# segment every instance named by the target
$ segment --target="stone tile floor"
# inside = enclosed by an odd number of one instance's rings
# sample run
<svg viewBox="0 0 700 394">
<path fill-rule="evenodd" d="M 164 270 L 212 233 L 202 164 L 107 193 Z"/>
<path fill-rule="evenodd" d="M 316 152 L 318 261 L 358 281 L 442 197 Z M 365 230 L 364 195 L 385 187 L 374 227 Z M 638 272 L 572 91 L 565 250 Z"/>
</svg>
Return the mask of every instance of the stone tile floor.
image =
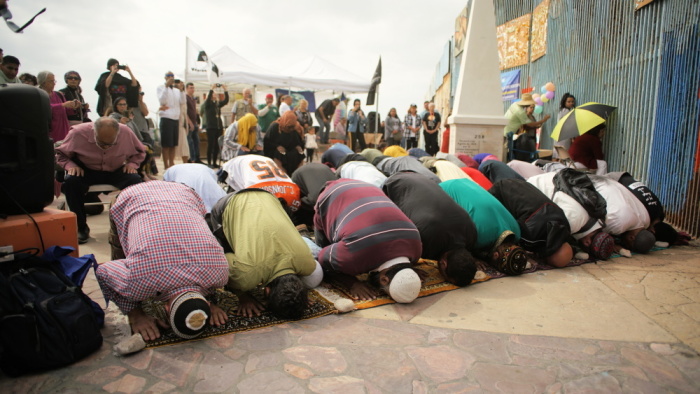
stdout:
<svg viewBox="0 0 700 394">
<path fill-rule="evenodd" d="M 102 349 L 70 367 L 12 379 L 0 373 L 0 393 L 52 392 L 63 393 L 111 392 L 116 393 L 240 392 L 245 393 L 289 392 L 395 393 L 472 392 L 642 392 L 700 392 L 700 250 L 695 246 L 674 248 L 628 259 L 620 258 L 580 267 L 542 272 L 515 278 L 504 278 L 417 300 L 412 305 L 393 305 L 314 319 L 144 351 L 127 357 L 115 357 L 110 348 L 128 332 L 127 320 L 112 306 L 108 309 Z M 109 259 L 107 214 L 89 217 L 93 237 L 88 244 L 81 246 L 81 254 L 94 253 L 100 263 Z M 99 288 L 91 274 L 85 285 L 86 292 L 103 304 Z"/>
</svg>

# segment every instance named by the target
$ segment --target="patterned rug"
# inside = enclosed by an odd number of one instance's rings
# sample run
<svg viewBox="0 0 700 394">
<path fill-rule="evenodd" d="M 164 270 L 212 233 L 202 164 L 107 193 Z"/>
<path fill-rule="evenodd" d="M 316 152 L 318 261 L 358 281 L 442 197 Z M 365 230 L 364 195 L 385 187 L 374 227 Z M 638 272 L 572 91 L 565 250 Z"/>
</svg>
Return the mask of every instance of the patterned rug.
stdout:
<svg viewBox="0 0 700 394">
<path fill-rule="evenodd" d="M 238 299 L 232 292 L 220 289 L 210 299 L 224 310 L 230 318 L 226 324 L 218 327 L 207 326 L 203 334 L 194 340 L 199 340 L 226 334 L 251 330 L 281 324 L 291 320 L 279 318 L 268 311 L 264 311 L 259 317 L 249 318 L 235 315 L 238 308 Z M 337 312 L 332 303 L 321 296 L 315 290 L 311 290 L 308 295 L 312 304 L 305 312 L 304 316 L 300 320 L 315 318 Z M 146 348 L 152 348 L 170 345 L 188 341 L 175 335 L 172 330 L 162 330 L 160 339 L 148 342 Z M 165 311 L 163 303 L 158 301 L 143 302 L 143 309 L 147 314 L 165 320 Z M 257 291 L 252 294 L 265 305 L 264 298 L 261 291 Z"/>
<path fill-rule="evenodd" d="M 427 277 L 421 290 L 418 297 L 424 297 L 452 290 L 460 288 L 445 281 L 439 272 L 436 261 L 421 259 L 416 268 L 420 269 L 426 273 Z M 340 283 L 335 281 L 328 283 L 324 279 L 323 288 L 324 286 L 323 296 L 330 299 L 345 298 L 350 299 L 349 290 Z M 470 285 L 508 276 L 485 264 L 477 264 L 478 272 Z M 388 295 L 379 289 L 380 295 L 374 300 L 359 301 L 354 301 L 356 309 L 366 309 L 388 304 L 396 303 Z M 532 265 L 523 274 L 531 273 L 542 270 L 558 269 L 543 263 L 539 263 L 534 261 L 531 256 L 530 261 Z M 573 259 L 565 268 L 579 266 L 586 263 L 596 262 L 596 260 Z M 362 275 L 357 277 L 362 280 L 366 280 L 367 275 Z"/>
<path fill-rule="evenodd" d="M 217 327 L 208 326 L 203 334 L 195 340 L 199 340 L 226 334 L 251 330 L 281 324 L 291 320 L 280 319 L 268 311 L 263 312 L 260 316 L 252 318 L 241 317 L 235 314 L 238 308 L 238 300 L 236 296 L 225 290 L 219 290 L 211 297 L 214 302 L 227 312 L 229 320 L 225 325 Z M 333 301 L 342 298 L 350 299 L 348 289 L 338 282 L 333 281 L 329 282 L 324 281 L 318 290 L 310 290 L 309 295 L 312 304 L 300 321 L 339 312 L 334 308 Z M 426 278 L 418 297 L 424 297 L 457 289 L 458 287 L 444 281 L 437 267 L 437 261 L 421 259 L 416 268 L 425 272 Z M 505 277 L 506 275 L 483 263 L 477 264 L 478 271 L 472 285 L 494 279 Z M 168 330 L 162 333 L 161 338 L 147 343 L 147 348 L 165 346 L 188 341 L 175 335 L 172 331 Z M 375 300 L 361 301 L 354 301 L 356 309 L 366 309 L 388 304 L 396 303 L 380 289 L 380 294 Z M 148 314 L 161 319 L 165 319 L 165 311 L 162 302 L 152 301 L 143 304 L 143 308 Z M 523 275 L 538 271 L 558 269 L 541 262 L 537 262 L 530 256 L 531 267 L 523 272 Z M 579 266 L 583 264 L 597 262 L 593 259 L 586 260 L 574 258 L 565 268 Z M 264 304 L 263 294 L 258 290 L 252 294 Z M 359 275 L 359 279 L 366 280 L 368 275 Z M 615 253 L 612 258 L 622 257 Z M 656 247 L 653 251 L 665 249 Z"/>
</svg>

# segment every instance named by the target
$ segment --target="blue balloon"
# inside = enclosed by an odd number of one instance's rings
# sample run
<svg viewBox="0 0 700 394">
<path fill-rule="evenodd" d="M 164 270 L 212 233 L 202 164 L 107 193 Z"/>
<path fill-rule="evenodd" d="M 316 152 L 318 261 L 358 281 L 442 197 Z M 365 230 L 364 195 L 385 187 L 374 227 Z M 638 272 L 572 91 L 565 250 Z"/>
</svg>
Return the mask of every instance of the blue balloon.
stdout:
<svg viewBox="0 0 700 394">
<path fill-rule="evenodd" d="M 549 91 L 546 88 L 546 86 L 542 86 L 541 91 L 542 94 L 545 94 Z"/>
</svg>

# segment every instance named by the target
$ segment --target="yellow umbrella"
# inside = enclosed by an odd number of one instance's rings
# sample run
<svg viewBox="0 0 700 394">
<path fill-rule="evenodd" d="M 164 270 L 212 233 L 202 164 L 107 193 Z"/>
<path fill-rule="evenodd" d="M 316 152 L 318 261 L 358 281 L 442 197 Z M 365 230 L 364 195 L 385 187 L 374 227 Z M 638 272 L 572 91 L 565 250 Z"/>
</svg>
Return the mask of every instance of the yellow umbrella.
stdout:
<svg viewBox="0 0 700 394">
<path fill-rule="evenodd" d="M 616 107 L 593 102 L 589 102 L 578 107 L 572 110 L 559 121 L 550 135 L 552 139 L 559 141 L 580 136 L 585 133 L 602 124 L 606 121 L 609 114 L 616 109 Z"/>
</svg>

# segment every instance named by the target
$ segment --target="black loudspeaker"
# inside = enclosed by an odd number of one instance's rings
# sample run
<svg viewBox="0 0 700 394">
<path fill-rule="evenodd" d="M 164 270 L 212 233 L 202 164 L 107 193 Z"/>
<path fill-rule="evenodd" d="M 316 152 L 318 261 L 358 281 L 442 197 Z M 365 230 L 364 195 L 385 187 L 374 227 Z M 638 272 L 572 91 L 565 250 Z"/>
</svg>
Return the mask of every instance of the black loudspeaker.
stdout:
<svg viewBox="0 0 700 394">
<path fill-rule="evenodd" d="M 51 111 L 48 93 L 35 87 L 23 84 L 0 84 L 0 213 L 9 215 L 40 212 L 53 201 L 54 163 L 54 153 L 53 144 L 49 137 L 49 127 L 51 119 Z"/>
</svg>

